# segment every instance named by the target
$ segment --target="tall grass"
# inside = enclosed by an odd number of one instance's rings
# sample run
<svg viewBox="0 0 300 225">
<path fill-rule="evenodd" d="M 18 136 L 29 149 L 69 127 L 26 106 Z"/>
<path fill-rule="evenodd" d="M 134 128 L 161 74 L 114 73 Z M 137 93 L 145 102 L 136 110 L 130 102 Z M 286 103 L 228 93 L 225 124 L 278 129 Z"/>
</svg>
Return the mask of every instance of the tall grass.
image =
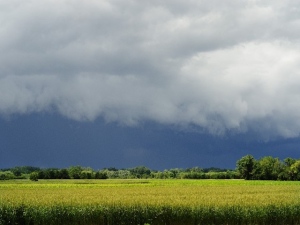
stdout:
<svg viewBox="0 0 300 225">
<path fill-rule="evenodd" d="M 274 224 L 295 225 L 300 223 L 300 185 L 296 182 L 268 182 L 234 181 L 183 181 L 179 180 L 173 181 L 150 181 L 146 180 L 134 181 L 82 181 L 78 183 L 70 181 L 45 181 L 34 183 L 25 182 L 13 183 L 6 182 L 0 183 L 0 225 L 8 224 L 57 225 L 61 224 L 96 225 L 142 225 L 146 224 L 155 225 L 193 225 L 228 224 L 232 225 L 255 224 L 269 225 Z"/>
<path fill-rule="evenodd" d="M 234 225 L 243 224 L 262 224 L 266 225 L 275 224 L 281 224 L 285 225 L 292 224 L 300 224 L 299 211 L 300 213 L 300 206 L 289 206 L 291 205 L 279 206 L 251 207 L 233 206 L 223 207 L 203 206 L 192 208 L 188 207 L 160 206 L 153 206 L 137 205 L 133 206 L 113 205 L 108 206 L 101 205 L 79 206 L 62 205 L 52 206 L 41 206 L 35 207 L 31 206 L 20 205 L 16 206 L 0 206 L 0 224 L 19 224 L 23 225 L 28 224 L 52 225 L 67 224 L 80 224 L 85 225 L 89 224 L 108 225 L 135 225 L 140 224 L 163 225 L 167 224 L 180 225 L 190 225 L 201 224 L 205 225 L 216 224 L 230 224 Z"/>
</svg>

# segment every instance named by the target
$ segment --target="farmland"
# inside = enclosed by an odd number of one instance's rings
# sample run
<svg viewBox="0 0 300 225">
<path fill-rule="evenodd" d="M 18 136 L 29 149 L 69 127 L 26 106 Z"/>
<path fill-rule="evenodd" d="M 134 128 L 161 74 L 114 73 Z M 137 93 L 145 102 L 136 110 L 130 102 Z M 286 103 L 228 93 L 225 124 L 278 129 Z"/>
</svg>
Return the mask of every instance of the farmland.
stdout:
<svg viewBox="0 0 300 225">
<path fill-rule="evenodd" d="M 40 180 L 36 182 L 24 180 L 1 181 L 0 186 L 0 224 L 97 224 L 102 225 L 125 224 L 149 224 L 154 225 L 167 224 L 171 225 L 220 224 L 300 224 L 300 183 L 289 181 L 255 181 L 233 180 L 182 180 L 126 179 L 124 180 Z"/>
</svg>

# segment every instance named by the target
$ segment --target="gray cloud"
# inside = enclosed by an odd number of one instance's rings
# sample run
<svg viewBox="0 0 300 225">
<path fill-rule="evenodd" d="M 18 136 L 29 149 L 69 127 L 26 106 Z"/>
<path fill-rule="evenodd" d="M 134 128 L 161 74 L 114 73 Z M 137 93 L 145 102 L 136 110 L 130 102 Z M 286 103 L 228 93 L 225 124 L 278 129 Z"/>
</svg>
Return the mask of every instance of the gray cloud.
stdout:
<svg viewBox="0 0 300 225">
<path fill-rule="evenodd" d="M 195 125 L 215 134 L 222 134 L 228 131 L 244 132 L 250 129 L 267 136 L 297 137 L 300 131 L 300 80 L 299 71 L 300 48 L 298 31 L 300 27 L 300 8 L 293 0 L 287 1 L 196 1 L 133 1 L 106 0 L 100 1 L 64 1 L 46 0 L 42 2 L 37 0 L 27 1 L 15 0 L 1 3 L 0 27 L 0 113 L 4 116 L 26 113 L 56 111 L 72 119 L 92 121 L 99 117 L 129 125 L 134 125 L 146 120 L 167 124 L 185 126 Z"/>
</svg>

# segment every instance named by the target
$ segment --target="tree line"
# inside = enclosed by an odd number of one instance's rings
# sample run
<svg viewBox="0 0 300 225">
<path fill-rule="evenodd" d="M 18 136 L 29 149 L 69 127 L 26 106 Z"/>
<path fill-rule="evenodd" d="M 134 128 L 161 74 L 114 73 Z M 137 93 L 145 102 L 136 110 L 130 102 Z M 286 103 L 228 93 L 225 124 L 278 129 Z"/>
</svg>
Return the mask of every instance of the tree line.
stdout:
<svg viewBox="0 0 300 225">
<path fill-rule="evenodd" d="M 0 169 L 0 180 L 15 179 L 26 179 L 30 178 L 31 180 L 46 179 L 152 179 L 221 179 L 225 179 L 238 178 L 238 173 L 234 170 L 229 170 L 217 168 L 208 168 L 204 169 L 197 167 L 190 168 L 184 169 L 175 168 L 167 170 L 160 171 L 156 170 L 152 170 L 144 166 L 140 166 L 132 168 L 122 169 L 118 169 L 114 167 L 106 168 L 99 170 L 95 170 L 89 167 L 76 166 L 72 166 L 68 168 L 59 169 L 57 168 L 48 168 L 44 169 L 38 167 L 25 166 L 21 167 L 17 167 L 5 169 Z"/>
<path fill-rule="evenodd" d="M 274 158 L 270 156 L 263 157 L 257 160 L 251 155 L 246 155 L 237 161 L 237 166 L 236 170 L 237 170 L 241 178 L 248 180 L 289 180 L 300 181 L 300 159 L 296 159 L 288 157 L 282 161 L 278 158 Z"/>
<path fill-rule="evenodd" d="M 73 166 L 61 169 L 57 168 L 43 168 L 28 166 L 9 168 L 0 170 L 0 180 L 17 179 L 29 179 L 36 181 L 39 179 L 143 179 L 223 179 L 235 179 L 258 180 L 300 180 L 300 159 L 287 158 L 282 161 L 277 158 L 270 156 L 263 157 L 259 159 L 255 159 L 252 155 L 247 155 L 236 161 L 236 169 L 232 170 L 228 169 L 212 168 L 203 169 L 198 167 L 194 167 L 185 169 L 175 168 L 161 171 L 157 170 L 152 170 L 144 166 L 140 166 L 132 168 L 123 169 L 119 169 L 112 167 L 99 170 L 95 170 L 89 167 Z"/>
</svg>

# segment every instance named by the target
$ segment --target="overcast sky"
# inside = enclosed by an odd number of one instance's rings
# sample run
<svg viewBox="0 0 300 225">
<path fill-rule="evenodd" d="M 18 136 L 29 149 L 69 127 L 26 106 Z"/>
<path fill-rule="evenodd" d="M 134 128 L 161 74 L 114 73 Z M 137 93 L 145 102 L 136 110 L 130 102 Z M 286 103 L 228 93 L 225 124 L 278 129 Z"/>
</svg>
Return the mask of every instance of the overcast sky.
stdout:
<svg viewBox="0 0 300 225">
<path fill-rule="evenodd" d="M 24 121 L 33 120 L 42 115 L 42 124 L 49 120 L 57 121 L 56 134 L 60 123 L 74 123 L 82 126 L 113 127 L 110 133 L 104 135 L 108 139 L 120 133 L 134 129 L 139 135 L 129 133 L 125 138 L 133 140 L 144 132 L 155 131 L 159 127 L 160 133 L 170 133 L 175 140 L 178 132 L 184 136 L 181 143 L 191 143 L 189 138 L 205 140 L 205 143 L 228 141 L 228 149 L 248 137 L 258 143 L 274 143 L 278 141 L 293 142 L 299 138 L 300 128 L 300 9 L 299 2 L 292 0 L 230 0 L 226 1 L 206 0 L 189 0 L 185 1 L 169 0 L 161 1 L 127 0 L 91 0 L 87 1 L 73 0 L 12 0 L 8 1 L 0 0 L 0 111 L 2 127 L 2 153 L 12 163 L 11 152 L 22 147 L 3 144 L 16 141 L 15 132 L 23 133 L 18 140 L 28 139 L 26 130 L 30 129 Z M 90 148 L 98 149 L 92 153 L 100 155 L 102 151 L 98 142 Z M 210 147 L 226 156 L 226 151 L 215 146 Z M 187 150 L 179 149 L 175 161 Z M 8 135 L 7 126 L 15 127 L 15 131 Z M 36 152 L 41 151 L 32 146 L 28 146 L 28 151 Z M 172 140 L 166 148 L 164 155 L 172 148 Z M 154 152 L 141 143 L 143 151 Z M 93 130 L 96 140 L 98 129 L 90 128 L 89 133 Z M 157 143 L 155 149 L 164 148 Z M 123 151 L 119 146 L 114 152 Z M 161 135 L 161 143 L 167 138 Z M 105 146 L 110 146 L 116 142 L 112 141 Z M 71 130 L 64 130 L 64 135 Z"/>
</svg>

